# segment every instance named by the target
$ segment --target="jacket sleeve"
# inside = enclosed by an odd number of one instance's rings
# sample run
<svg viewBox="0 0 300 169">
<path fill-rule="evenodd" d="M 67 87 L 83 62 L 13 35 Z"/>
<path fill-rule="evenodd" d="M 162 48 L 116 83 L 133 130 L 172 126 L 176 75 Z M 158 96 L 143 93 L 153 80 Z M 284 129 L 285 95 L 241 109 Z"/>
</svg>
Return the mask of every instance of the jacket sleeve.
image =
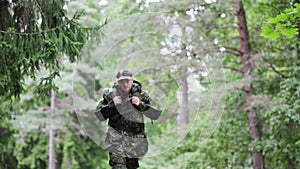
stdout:
<svg viewBox="0 0 300 169">
<path fill-rule="evenodd" d="M 138 106 L 138 110 L 142 112 L 144 115 L 153 120 L 157 120 L 159 117 L 162 111 L 155 108 L 151 106 L 150 101 L 150 99 L 148 95 L 143 91 L 140 94 L 139 99 L 140 97 L 140 105 Z"/>
<path fill-rule="evenodd" d="M 104 121 L 108 118 L 111 117 L 116 114 L 116 109 L 112 100 L 111 93 L 107 91 L 105 91 L 103 95 L 103 99 L 100 101 L 94 113 L 100 121 Z"/>
</svg>

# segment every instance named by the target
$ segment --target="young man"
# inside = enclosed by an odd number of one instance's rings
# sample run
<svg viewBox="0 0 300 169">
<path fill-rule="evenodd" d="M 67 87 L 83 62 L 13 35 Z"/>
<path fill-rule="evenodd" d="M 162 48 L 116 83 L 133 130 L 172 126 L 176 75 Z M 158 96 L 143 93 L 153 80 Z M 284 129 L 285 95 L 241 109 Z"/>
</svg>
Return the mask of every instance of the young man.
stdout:
<svg viewBox="0 0 300 169">
<path fill-rule="evenodd" d="M 99 120 L 103 121 L 108 119 L 108 128 L 105 142 L 106 144 L 105 149 L 109 151 L 110 160 L 109 165 L 114 169 L 135 169 L 139 167 L 138 158 L 144 155 L 148 149 L 148 143 L 145 131 L 144 122 L 144 115 L 153 120 L 157 120 L 161 113 L 161 111 L 155 109 L 150 106 L 149 96 L 143 91 L 140 83 L 133 79 L 132 73 L 127 70 L 121 70 L 117 75 L 117 81 L 113 87 L 104 91 L 103 97 L 96 109 L 95 113 Z"/>
</svg>

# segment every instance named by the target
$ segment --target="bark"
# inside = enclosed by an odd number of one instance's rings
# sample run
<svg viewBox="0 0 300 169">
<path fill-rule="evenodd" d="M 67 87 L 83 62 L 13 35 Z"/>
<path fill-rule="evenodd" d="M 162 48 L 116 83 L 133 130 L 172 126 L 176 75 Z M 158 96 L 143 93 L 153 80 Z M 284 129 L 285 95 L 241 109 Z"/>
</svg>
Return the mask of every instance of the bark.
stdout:
<svg viewBox="0 0 300 169">
<path fill-rule="evenodd" d="M 249 35 L 247 27 L 246 17 L 242 2 L 243 1 L 239 1 L 238 4 L 236 12 L 237 12 L 238 26 L 239 33 L 240 37 L 240 41 L 242 56 L 242 62 L 243 66 L 242 67 L 245 79 L 246 78 L 251 78 L 251 76 L 253 72 L 253 67 L 251 59 L 251 52 L 249 39 Z M 253 104 L 253 97 L 254 89 L 252 88 L 251 81 L 250 83 L 245 85 L 244 88 L 245 92 L 246 106 L 248 114 L 249 127 L 250 131 L 250 136 L 252 141 L 259 140 L 261 139 L 260 124 L 259 118 L 258 115 L 258 110 Z M 264 169 L 264 160 L 262 152 L 254 148 L 252 154 L 254 169 Z"/>
<path fill-rule="evenodd" d="M 34 24 L 33 18 L 34 18 L 33 8 L 33 4 L 31 0 L 27 0 L 26 2 L 20 3 L 19 1 L 15 0 L 13 0 L 14 5 L 15 4 L 13 9 L 14 11 L 14 21 L 15 25 L 13 26 L 20 32 L 24 32 L 29 33 L 33 32 Z"/>
<path fill-rule="evenodd" d="M 178 134 L 179 134 L 181 138 L 185 137 L 185 130 L 187 125 L 189 121 L 189 116 L 188 99 L 188 87 L 187 76 L 184 76 L 180 84 L 180 90 L 178 96 L 179 104 L 180 106 L 178 116 L 178 121 L 177 119 L 178 125 Z M 185 68 L 185 73 L 184 71 L 185 75 L 187 71 L 187 68 Z"/>
<path fill-rule="evenodd" d="M 49 169 L 54 169 L 56 168 L 55 161 L 56 152 L 55 151 L 55 130 L 54 130 L 52 125 L 52 121 L 54 121 L 55 115 L 55 101 L 56 95 L 54 91 L 52 89 L 51 94 L 51 120 L 50 124 L 49 139 Z"/>
<path fill-rule="evenodd" d="M 0 1 L 0 30 L 2 31 L 6 31 L 7 29 L 8 28 L 12 26 L 11 23 L 12 18 L 8 10 L 9 6 L 9 2 L 6 0 L 2 1 Z"/>
</svg>

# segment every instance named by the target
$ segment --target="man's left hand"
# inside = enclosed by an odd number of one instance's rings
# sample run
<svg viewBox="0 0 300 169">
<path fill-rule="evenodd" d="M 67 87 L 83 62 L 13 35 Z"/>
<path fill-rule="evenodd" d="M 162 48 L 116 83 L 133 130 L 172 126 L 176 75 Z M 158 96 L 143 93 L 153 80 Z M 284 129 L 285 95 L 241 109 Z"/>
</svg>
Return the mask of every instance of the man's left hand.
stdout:
<svg viewBox="0 0 300 169">
<path fill-rule="evenodd" d="M 139 106 L 140 102 L 140 99 L 138 97 L 134 96 L 132 96 L 132 104 L 137 105 L 135 106 Z"/>
</svg>

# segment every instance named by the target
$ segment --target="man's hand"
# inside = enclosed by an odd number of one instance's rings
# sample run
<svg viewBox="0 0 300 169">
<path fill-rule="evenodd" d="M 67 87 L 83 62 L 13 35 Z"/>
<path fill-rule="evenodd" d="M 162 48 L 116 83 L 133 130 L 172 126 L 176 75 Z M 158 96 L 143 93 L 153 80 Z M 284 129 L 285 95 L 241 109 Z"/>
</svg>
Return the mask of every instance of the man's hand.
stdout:
<svg viewBox="0 0 300 169">
<path fill-rule="evenodd" d="M 132 96 L 132 104 L 136 105 L 137 106 L 141 105 L 140 104 L 140 99 L 138 97 L 134 96 Z"/>
<path fill-rule="evenodd" d="M 122 103 L 122 99 L 121 96 L 115 96 L 113 99 L 114 104 L 117 105 Z"/>
</svg>

